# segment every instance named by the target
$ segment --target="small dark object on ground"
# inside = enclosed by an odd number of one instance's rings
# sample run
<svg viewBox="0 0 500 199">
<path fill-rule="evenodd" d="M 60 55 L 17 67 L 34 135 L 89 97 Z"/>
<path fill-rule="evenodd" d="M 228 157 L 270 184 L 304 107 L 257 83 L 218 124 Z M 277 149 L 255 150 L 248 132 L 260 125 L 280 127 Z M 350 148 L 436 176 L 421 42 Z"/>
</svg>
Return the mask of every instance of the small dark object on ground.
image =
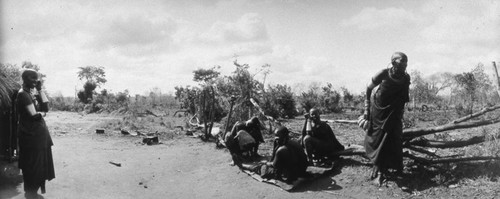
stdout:
<svg viewBox="0 0 500 199">
<path fill-rule="evenodd" d="M 122 130 L 120 130 L 122 134 L 126 135 L 130 135 L 130 133 L 126 130 L 120 129 Z"/>
<path fill-rule="evenodd" d="M 117 163 L 110 161 L 109 163 L 118 167 L 121 167 L 121 163 Z"/>
<path fill-rule="evenodd" d="M 147 144 L 148 145 L 159 144 L 159 141 L 158 136 L 147 136 L 149 137 L 144 137 L 143 139 L 143 143 Z"/>
<path fill-rule="evenodd" d="M 105 132 L 105 130 L 103 129 L 96 129 L 96 133 L 99 134 L 104 134 Z"/>
</svg>

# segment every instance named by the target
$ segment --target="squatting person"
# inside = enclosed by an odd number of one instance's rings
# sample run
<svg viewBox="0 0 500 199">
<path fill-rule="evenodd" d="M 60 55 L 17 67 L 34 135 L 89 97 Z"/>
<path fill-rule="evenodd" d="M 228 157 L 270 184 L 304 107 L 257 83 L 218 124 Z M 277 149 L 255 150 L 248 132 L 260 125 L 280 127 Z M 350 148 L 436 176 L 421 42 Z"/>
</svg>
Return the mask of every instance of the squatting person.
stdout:
<svg viewBox="0 0 500 199">
<path fill-rule="evenodd" d="M 251 157 L 255 158 L 260 157 L 258 150 L 260 143 L 263 143 L 264 141 L 260 128 L 261 128 L 260 120 L 256 117 L 253 117 L 247 121 L 243 122 L 239 121 L 234 124 L 232 129 L 230 133 L 225 136 L 225 142 L 226 146 L 230 152 L 233 160 L 233 163 L 241 167 L 242 156 L 243 152 L 248 152 Z"/>
<path fill-rule="evenodd" d="M 308 112 L 310 113 L 305 115 L 306 121 L 302 131 L 302 142 L 306 152 L 309 164 L 310 165 L 314 165 L 313 158 L 321 160 L 327 157 L 332 157 L 331 154 L 337 151 L 345 150 L 345 148 L 336 138 L 332 129 L 325 121 L 321 121 L 320 117 L 320 113 L 318 109 L 313 108 Z"/>
</svg>

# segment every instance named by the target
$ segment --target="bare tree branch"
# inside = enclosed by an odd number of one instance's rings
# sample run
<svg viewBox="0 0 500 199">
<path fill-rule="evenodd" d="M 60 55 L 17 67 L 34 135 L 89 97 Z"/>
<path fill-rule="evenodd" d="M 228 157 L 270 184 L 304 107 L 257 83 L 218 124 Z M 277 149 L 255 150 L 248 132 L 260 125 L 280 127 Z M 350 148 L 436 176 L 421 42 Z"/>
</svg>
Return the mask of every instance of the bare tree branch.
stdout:
<svg viewBox="0 0 500 199">
<path fill-rule="evenodd" d="M 403 132 L 403 139 L 406 140 L 410 140 L 416 137 L 435 133 L 445 131 L 451 130 L 458 129 L 468 128 L 481 126 L 494 124 L 500 122 L 500 117 L 497 117 L 497 118 L 489 120 L 466 122 L 455 124 L 451 123 L 440 126 L 428 128 L 424 128 L 406 129 Z"/>
<path fill-rule="evenodd" d="M 448 158 L 431 159 L 427 159 L 416 156 L 408 153 L 403 153 L 404 156 L 414 160 L 415 161 L 420 163 L 429 165 L 433 164 L 446 163 L 456 162 L 473 161 L 492 160 L 500 160 L 500 157 L 491 156 L 471 157 Z"/>
<path fill-rule="evenodd" d="M 481 136 L 476 136 L 466 140 L 448 141 L 442 141 L 428 140 L 424 138 L 422 139 L 411 141 L 410 144 L 412 146 L 430 147 L 437 148 L 458 148 L 476 144 L 484 142 L 488 140 L 485 135 Z M 496 135 L 495 138 L 500 138 L 500 135 Z"/>
<path fill-rule="evenodd" d="M 405 148 L 421 153 L 434 157 L 441 157 L 436 154 L 425 149 L 416 147 L 409 145 L 408 146 L 404 146 L 404 148 Z"/>
<path fill-rule="evenodd" d="M 497 106 L 487 107 L 484 108 L 480 111 L 467 116 L 454 120 L 451 123 L 457 124 L 458 123 L 468 120 L 472 118 L 477 117 L 486 113 L 500 108 L 500 105 L 495 105 Z"/>
<path fill-rule="evenodd" d="M 357 124 L 357 120 L 325 120 L 329 123 L 338 123 L 353 124 Z"/>
</svg>

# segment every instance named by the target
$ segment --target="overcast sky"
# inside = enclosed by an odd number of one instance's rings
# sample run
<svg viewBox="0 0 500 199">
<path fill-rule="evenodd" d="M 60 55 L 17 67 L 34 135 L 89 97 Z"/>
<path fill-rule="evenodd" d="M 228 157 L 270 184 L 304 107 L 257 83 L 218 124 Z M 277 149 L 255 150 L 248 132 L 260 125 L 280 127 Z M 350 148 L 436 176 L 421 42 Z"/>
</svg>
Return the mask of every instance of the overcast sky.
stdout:
<svg viewBox="0 0 500 199">
<path fill-rule="evenodd" d="M 175 86 L 194 85 L 192 71 L 198 68 L 208 68 L 220 64 L 223 75 L 227 75 L 236 68 L 232 63 L 236 56 L 239 63 L 248 63 L 253 73 L 263 64 L 271 64 L 271 71 L 266 82 L 292 85 L 297 90 L 312 82 L 331 83 L 337 88 L 344 86 L 356 93 L 361 92 L 374 74 L 388 65 L 392 52 L 403 51 L 409 56 L 408 71 L 417 70 L 427 75 L 439 72 L 461 73 L 469 71 L 480 62 L 485 63 L 486 72 L 492 74 L 491 61 L 500 61 L 500 1 L 494 0 L 450 1 L 411 1 L 275 0 L 153 0 L 144 1 L 133 0 L 68 1 L 64 0 L 1 0 L 1 28 L 0 55 L 1 62 L 20 65 L 25 60 L 41 66 L 41 72 L 47 74 L 46 87 L 51 94 L 60 93 L 66 96 L 74 96 L 75 88 L 80 89 L 82 84 L 77 78 L 78 67 L 91 66 L 104 66 L 108 82 L 102 87 L 115 92 L 129 90 L 131 94 L 144 94 L 156 87 L 166 93 L 173 91 Z"/>
</svg>

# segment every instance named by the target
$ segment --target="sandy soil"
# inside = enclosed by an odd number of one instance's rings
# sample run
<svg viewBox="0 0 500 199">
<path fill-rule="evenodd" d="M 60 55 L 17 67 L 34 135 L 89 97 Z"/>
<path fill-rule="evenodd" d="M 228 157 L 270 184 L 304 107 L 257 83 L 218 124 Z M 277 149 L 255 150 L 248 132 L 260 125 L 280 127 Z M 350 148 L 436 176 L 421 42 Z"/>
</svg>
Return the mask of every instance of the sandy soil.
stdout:
<svg viewBox="0 0 500 199">
<path fill-rule="evenodd" d="M 174 135 L 169 139 L 161 139 L 162 144 L 149 146 L 141 144 L 142 138 L 133 136 L 123 136 L 119 132 L 109 130 L 104 134 L 95 134 L 95 128 L 109 121 L 122 119 L 116 116 L 102 115 L 80 115 L 76 113 L 62 112 L 52 112 L 47 115 L 46 120 L 51 131 L 54 142 L 53 153 L 56 175 L 55 179 L 46 183 L 47 193 L 43 194 L 43 198 L 404 198 L 413 197 L 417 198 L 426 197 L 469 197 L 449 195 L 454 190 L 442 192 L 438 195 L 431 195 L 423 196 L 417 191 L 404 192 L 393 183 L 381 188 L 371 185 L 367 178 L 370 168 L 362 162 L 344 159 L 342 169 L 330 175 L 308 184 L 296 191 L 291 193 L 282 190 L 278 187 L 256 181 L 235 167 L 229 165 L 230 157 L 226 149 L 216 149 L 215 144 L 183 135 Z M 24 198 L 23 184 L 20 179 L 20 175 L 12 175 L 8 176 L 9 183 L 4 182 L 0 188 L 0 198 Z M 122 166 L 116 166 L 110 162 L 118 163 Z"/>
</svg>

